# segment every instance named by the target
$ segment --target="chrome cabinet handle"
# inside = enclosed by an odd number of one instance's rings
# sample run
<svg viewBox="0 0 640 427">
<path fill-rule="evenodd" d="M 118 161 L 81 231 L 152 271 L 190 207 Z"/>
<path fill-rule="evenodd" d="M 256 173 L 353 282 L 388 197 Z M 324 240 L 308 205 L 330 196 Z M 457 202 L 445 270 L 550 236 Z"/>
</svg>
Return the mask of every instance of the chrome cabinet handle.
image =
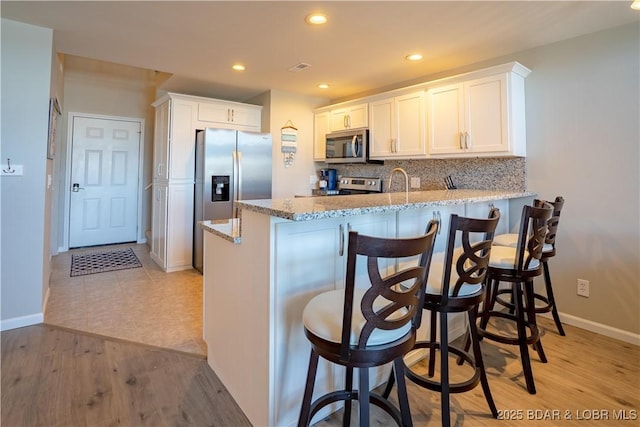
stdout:
<svg viewBox="0 0 640 427">
<path fill-rule="evenodd" d="M 463 142 L 464 134 L 465 133 L 461 132 L 459 134 L 459 146 L 462 151 L 464 149 Z"/>
<path fill-rule="evenodd" d="M 340 243 L 339 256 L 343 256 L 344 252 L 344 227 L 341 223 L 339 226 L 340 238 Z"/>
<path fill-rule="evenodd" d="M 470 148 L 470 134 L 467 132 L 465 132 L 465 148 L 468 149 Z"/>
</svg>

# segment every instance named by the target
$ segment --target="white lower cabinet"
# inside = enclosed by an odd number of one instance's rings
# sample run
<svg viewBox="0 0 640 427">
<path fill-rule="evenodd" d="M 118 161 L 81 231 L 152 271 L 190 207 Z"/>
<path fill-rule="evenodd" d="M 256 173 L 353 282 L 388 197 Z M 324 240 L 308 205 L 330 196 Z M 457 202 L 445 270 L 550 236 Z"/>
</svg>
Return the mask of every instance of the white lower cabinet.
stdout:
<svg viewBox="0 0 640 427">
<path fill-rule="evenodd" d="M 152 246 L 151 257 L 162 269 L 168 272 L 184 270 L 192 268 L 193 222 L 193 208 L 194 196 L 192 183 L 178 184 L 154 183 L 154 196 L 152 216 Z"/>
<path fill-rule="evenodd" d="M 473 218 L 488 218 L 491 208 L 495 207 L 499 209 L 500 213 L 500 218 L 494 235 L 509 233 L 509 200 L 497 200 L 495 201 L 486 202 L 470 203 L 465 205 L 465 216 Z"/>
<path fill-rule="evenodd" d="M 301 320 L 304 308 L 314 296 L 326 291 L 343 288 L 345 275 L 349 231 L 381 237 L 395 237 L 395 213 L 357 216 L 356 217 L 300 222 L 280 222 L 275 224 L 275 256 L 274 260 L 275 302 L 274 358 L 275 362 L 274 388 L 276 397 L 275 425 L 293 425 L 297 419 L 304 390 L 311 346 L 305 336 Z M 313 398 L 344 386 L 344 369 L 320 359 Z M 365 286 L 368 282 L 365 264 L 358 264 L 356 286 Z M 375 386 L 385 379 L 387 370 L 375 370 L 371 369 L 371 385 Z M 337 408 L 333 406 L 319 412 L 313 422 L 318 421 Z"/>
<path fill-rule="evenodd" d="M 152 237 L 152 241 L 151 256 L 158 265 L 165 270 L 166 267 L 166 254 L 167 198 L 167 184 L 159 184 L 153 183 Z"/>
</svg>

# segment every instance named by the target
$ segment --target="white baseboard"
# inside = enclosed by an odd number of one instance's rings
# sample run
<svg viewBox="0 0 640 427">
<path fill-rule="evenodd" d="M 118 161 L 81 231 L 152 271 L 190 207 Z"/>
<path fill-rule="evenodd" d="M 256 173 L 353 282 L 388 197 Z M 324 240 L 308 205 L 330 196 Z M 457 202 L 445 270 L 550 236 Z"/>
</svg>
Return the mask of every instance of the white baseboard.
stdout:
<svg viewBox="0 0 640 427">
<path fill-rule="evenodd" d="M 0 322 L 0 331 L 4 331 L 38 324 L 43 323 L 44 319 L 44 313 L 38 313 L 32 315 L 16 317 L 15 318 L 5 319 Z"/>
<path fill-rule="evenodd" d="M 563 313 L 559 313 L 562 324 L 563 323 L 605 336 L 632 344 L 640 347 L 640 334 L 635 334 L 631 332 L 623 330 L 606 325 Z M 544 313 L 544 317 L 552 318 L 549 313 Z"/>
</svg>

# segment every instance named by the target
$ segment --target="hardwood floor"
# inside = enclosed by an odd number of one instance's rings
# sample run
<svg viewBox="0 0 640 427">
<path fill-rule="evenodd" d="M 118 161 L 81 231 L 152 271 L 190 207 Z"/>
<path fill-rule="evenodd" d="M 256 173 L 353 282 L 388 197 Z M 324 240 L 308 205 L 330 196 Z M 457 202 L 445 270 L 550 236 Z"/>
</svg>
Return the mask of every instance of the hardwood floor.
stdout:
<svg viewBox="0 0 640 427">
<path fill-rule="evenodd" d="M 22 426 L 173 426 L 246 426 L 251 425 L 203 358 L 189 356 L 182 353 L 81 333 L 76 333 L 53 326 L 39 325 L 2 332 L 1 425 L 5 427 Z"/>
<path fill-rule="evenodd" d="M 245 426 L 249 423 L 219 380 L 202 358 L 147 346 L 44 325 L 40 325 L 2 332 L 1 389 L 1 423 L 2 427 L 27 426 L 201 426 Z M 550 321 L 543 318 L 540 322 L 546 331 L 543 340 L 549 363 L 542 365 L 534 354 L 532 361 L 538 391 L 536 395 L 527 394 L 516 348 L 484 341 L 482 345 L 493 395 L 499 410 L 512 419 L 496 420 L 491 418 L 480 387 L 469 392 L 452 396 L 452 425 L 473 427 L 638 426 L 640 405 L 640 348 L 567 325 L 567 337 L 559 337 Z M 440 426 L 440 394 L 421 389 L 408 381 L 414 426 Z M 373 408 L 372 425 L 389 425 L 389 419 Z M 317 423 L 318 427 L 342 425 L 339 414 Z M 616 419 L 624 415 L 629 419 Z"/>
</svg>

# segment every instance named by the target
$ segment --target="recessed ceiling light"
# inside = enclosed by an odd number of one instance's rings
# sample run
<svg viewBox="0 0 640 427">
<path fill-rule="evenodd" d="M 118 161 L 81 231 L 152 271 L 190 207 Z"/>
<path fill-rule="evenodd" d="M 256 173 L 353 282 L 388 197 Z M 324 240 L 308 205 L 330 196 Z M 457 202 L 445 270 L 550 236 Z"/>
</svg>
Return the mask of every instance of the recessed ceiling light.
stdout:
<svg viewBox="0 0 640 427">
<path fill-rule="evenodd" d="M 243 71 L 245 70 L 245 66 L 241 64 L 234 64 L 232 67 L 233 70 L 238 71 Z"/>
<path fill-rule="evenodd" d="M 423 58 L 421 54 L 417 53 L 413 53 L 406 56 L 405 57 L 406 60 L 411 61 L 417 61 L 422 59 Z"/>
<path fill-rule="evenodd" d="M 329 88 L 329 84 L 325 83 L 320 83 L 322 84 L 318 84 L 318 88 L 323 89 L 327 89 Z"/>
<path fill-rule="evenodd" d="M 317 25 L 325 24 L 327 21 L 327 16 L 321 13 L 313 13 L 306 16 L 305 21 L 310 24 Z"/>
<path fill-rule="evenodd" d="M 636 10 L 640 10 L 640 0 L 634 0 L 631 6 L 632 9 Z"/>
</svg>

